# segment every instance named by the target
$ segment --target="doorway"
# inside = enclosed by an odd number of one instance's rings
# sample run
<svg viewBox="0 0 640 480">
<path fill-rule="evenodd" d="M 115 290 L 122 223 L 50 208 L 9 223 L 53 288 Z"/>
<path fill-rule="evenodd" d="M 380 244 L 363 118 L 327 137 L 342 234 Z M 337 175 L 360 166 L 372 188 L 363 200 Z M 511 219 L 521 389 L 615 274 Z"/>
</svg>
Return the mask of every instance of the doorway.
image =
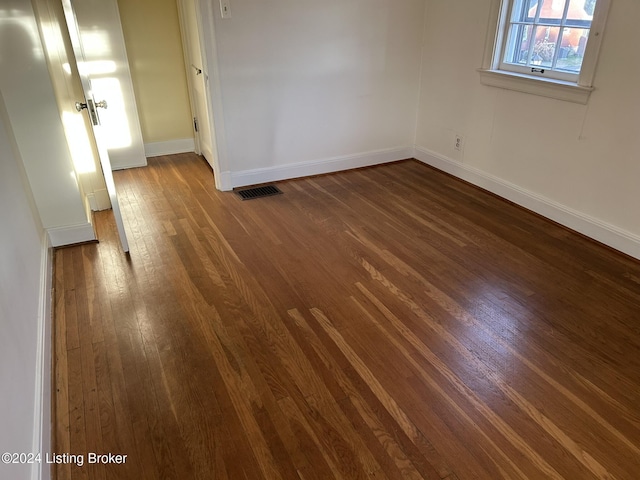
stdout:
<svg viewBox="0 0 640 480">
<path fill-rule="evenodd" d="M 214 159 L 213 154 L 212 139 L 206 90 L 208 81 L 208 73 L 205 67 L 202 53 L 199 22 L 196 4 L 196 0 L 180 0 L 180 7 L 184 53 L 187 78 L 193 116 L 196 153 L 201 154 L 213 168 Z"/>
<path fill-rule="evenodd" d="M 217 188 L 221 188 L 220 183 L 217 153 L 216 137 L 211 106 L 210 79 L 206 55 L 206 45 L 204 41 L 202 18 L 203 14 L 198 0 L 178 0 L 178 7 L 183 44 L 185 67 L 193 120 L 195 147 L 196 152 L 205 158 L 213 170 Z"/>
</svg>

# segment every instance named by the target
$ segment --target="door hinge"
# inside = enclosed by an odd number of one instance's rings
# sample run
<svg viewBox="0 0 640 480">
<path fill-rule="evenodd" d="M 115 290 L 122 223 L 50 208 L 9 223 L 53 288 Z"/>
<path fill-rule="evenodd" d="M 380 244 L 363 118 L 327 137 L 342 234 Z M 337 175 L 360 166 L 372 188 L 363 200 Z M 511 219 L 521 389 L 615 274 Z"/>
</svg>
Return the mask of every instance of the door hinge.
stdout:
<svg viewBox="0 0 640 480">
<path fill-rule="evenodd" d="M 200 131 L 198 129 L 198 125 L 197 118 L 195 117 L 193 119 L 195 133 L 196 132 Z"/>
</svg>

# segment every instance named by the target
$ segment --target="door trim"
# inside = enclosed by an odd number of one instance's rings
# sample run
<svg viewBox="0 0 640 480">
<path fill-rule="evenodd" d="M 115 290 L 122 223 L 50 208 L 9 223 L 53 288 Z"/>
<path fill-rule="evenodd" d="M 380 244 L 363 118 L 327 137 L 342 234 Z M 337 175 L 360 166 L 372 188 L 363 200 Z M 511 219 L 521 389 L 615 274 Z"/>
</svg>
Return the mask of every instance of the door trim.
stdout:
<svg viewBox="0 0 640 480">
<path fill-rule="evenodd" d="M 52 444 L 52 399 L 53 395 L 52 378 L 53 373 L 52 364 L 53 360 L 52 349 L 52 325 L 53 299 L 52 295 L 53 281 L 53 247 L 49 239 L 45 236 L 42 241 L 41 248 L 40 291 L 37 323 L 36 352 L 36 391 L 34 409 L 34 419 L 32 443 L 32 452 L 50 452 Z M 31 474 L 31 480 L 48 480 L 52 477 L 48 464 L 40 462 L 35 462 L 32 467 Z"/>
<path fill-rule="evenodd" d="M 201 0 L 194 0 L 196 11 L 196 15 L 200 29 L 199 35 L 203 63 L 202 68 L 206 81 L 205 86 L 207 107 L 213 147 L 213 170 L 215 183 L 217 190 L 229 190 L 233 188 L 228 175 L 223 176 L 222 172 L 229 170 L 227 157 L 221 89 L 220 85 L 219 62 L 215 32 L 215 22 L 213 2 L 201 2 Z M 184 14 L 184 0 L 178 0 L 179 7 L 178 11 L 184 50 L 186 46 Z M 191 66 L 188 62 L 188 52 L 185 52 L 185 70 L 189 76 Z M 188 81 L 190 99 L 192 111 L 194 111 L 193 100 L 190 85 Z M 199 147 L 196 143 L 198 153 Z"/>
<path fill-rule="evenodd" d="M 190 80 L 192 72 L 191 71 L 189 45 L 187 36 L 185 32 L 186 30 L 185 14 L 184 9 L 185 9 L 184 0 L 178 0 L 178 13 L 182 46 L 184 67 L 190 106 L 191 115 L 194 115 L 196 111 L 192 85 Z M 201 151 L 198 133 L 192 123 L 192 131 L 194 136 L 193 140 L 194 148 L 194 152 L 200 155 Z"/>
</svg>

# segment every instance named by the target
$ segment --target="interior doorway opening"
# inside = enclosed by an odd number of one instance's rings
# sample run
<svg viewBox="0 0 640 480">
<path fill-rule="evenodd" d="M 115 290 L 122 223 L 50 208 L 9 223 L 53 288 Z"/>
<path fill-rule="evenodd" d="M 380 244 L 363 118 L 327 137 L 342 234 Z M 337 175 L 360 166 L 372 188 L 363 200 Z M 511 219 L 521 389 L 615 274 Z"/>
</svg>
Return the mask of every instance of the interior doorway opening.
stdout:
<svg viewBox="0 0 640 480">
<path fill-rule="evenodd" d="M 208 162 L 215 174 L 217 165 L 217 154 L 215 146 L 215 138 L 209 92 L 209 70 L 206 59 L 205 50 L 206 46 L 203 40 L 202 15 L 199 5 L 198 0 L 178 0 L 178 9 L 180 20 L 186 75 L 192 114 L 195 145 L 196 153 L 203 156 Z"/>
</svg>

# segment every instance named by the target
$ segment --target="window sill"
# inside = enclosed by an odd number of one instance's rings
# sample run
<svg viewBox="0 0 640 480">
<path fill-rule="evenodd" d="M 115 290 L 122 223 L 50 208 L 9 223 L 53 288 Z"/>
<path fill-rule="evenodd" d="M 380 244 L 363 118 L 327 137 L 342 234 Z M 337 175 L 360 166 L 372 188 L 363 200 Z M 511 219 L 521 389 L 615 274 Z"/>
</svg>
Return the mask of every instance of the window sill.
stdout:
<svg viewBox="0 0 640 480">
<path fill-rule="evenodd" d="M 479 69 L 480 79 L 482 84 L 495 87 L 517 91 L 581 104 L 586 104 L 593 89 L 593 87 L 580 86 L 575 83 L 570 82 L 496 70 Z"/>
</svg>

